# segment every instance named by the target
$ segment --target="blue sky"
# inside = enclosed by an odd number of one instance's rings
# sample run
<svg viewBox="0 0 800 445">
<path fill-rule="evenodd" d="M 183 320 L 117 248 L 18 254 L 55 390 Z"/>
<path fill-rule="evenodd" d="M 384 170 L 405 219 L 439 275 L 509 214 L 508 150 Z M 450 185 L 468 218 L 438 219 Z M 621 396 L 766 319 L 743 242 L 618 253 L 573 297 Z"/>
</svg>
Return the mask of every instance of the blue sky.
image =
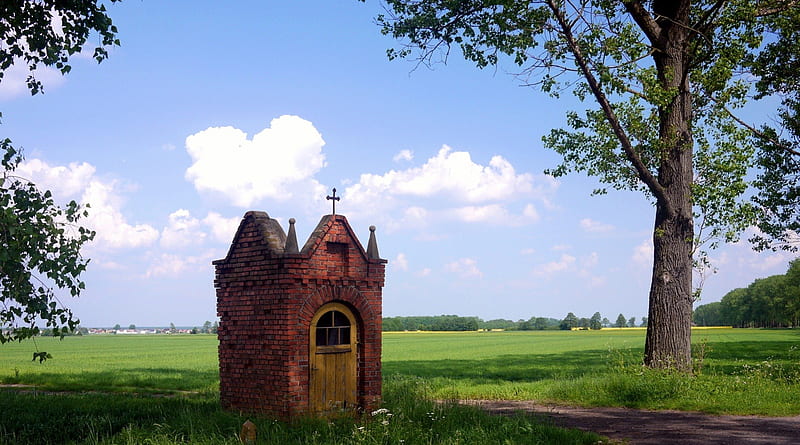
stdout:
<svg viewBox="0 0 800 445">
<path fill-rule="evenodd" d="M 247 210 L 264 210 L 284 224 L 294 216 L 301 245 L 331 205 L 324 198 L 334 186 L 342 197 L 336 211 L 346 216 L 365 244 L 369 225 L 376 225 L 381 256 L 389 260 L 384 298 L 384 316 L 454 314 L 494 318 L 562 317 L 570 311 L 589 318 L 596 310 L 613 321 L 619 313 L 640 318 L 646 314 L 651 263 L 652 206 L 639 194 L 621 192 L 590 198 L 597 181 L 578 174 L 556 180 L 541 173 L 557 164 L 559 155 L 542 148 L 541 137 L 552 128 L 565 126 L 565 111 L 579 107 L 569 96 L 558 100 L 521 85 L 511 64 L 481 71 L 453 56 L 447 65 L 417 68 L 409 61 L 388 61 L 384 51 L 395 43 L 381 34 L 373 19 L 382 9 L 373 1 L 236 2 L 187 1 L 130 1 L 109 6 L 122 42 L 100 66 L 87 57 L 76 57 L 68 77 L 41 70 L 46 94 L 30 97 L 19 83 L 26 74 L 15 68 L 0 84 L 3 135 L 24 148 L 27 160 L 21 171 L 62 198 L 91 202 L 92 214 L 87 222 L 99 235 L 84 253 L 93 261 L 84 277 L 88 288 L 78 300 L 65 299 L 86 327 L 136 324 L 140 326 L 197 325 L 216 318 L 212 261 L 224 256 L 240 219 Z M 703 302 L 717 301 L 730 289 L 747 285 L 755 278 L 784 273 L 793 254 L 752 252 L 744 242 L 711 252 L 718 272 L 706 278 Z"/>
</svg>

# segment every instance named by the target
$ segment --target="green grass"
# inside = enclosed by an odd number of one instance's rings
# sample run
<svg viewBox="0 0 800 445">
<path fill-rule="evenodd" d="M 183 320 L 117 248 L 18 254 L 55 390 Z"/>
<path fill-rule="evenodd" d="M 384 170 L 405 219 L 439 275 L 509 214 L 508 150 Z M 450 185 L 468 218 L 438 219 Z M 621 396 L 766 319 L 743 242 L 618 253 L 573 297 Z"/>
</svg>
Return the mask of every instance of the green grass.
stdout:
<svg viewBox="0 0 800 445">
<path fill-rule="evenodd" d="M 798 415 L 800 409 L 800 330 L 698 329 L 693 334 L 695 344 L 697 373 L 693 376 L 646 369 L 641 366 L 644 344 L 644 330 L 556 331 L 453 333 L 390 333 L 384 335 L 384 375 L 420 376 L 431 385 L 434 396 L 440 399 L 483 399 L 538 400 L 543 402 L 577 404 L 587 406 L 620 406 L 653 409 L 697 410 L 713 413 L 778 415 Z"/>
<path fill-rule="evenodd" d="M 694 331 L 695 351 L 704 351 L 696 362 L 698 372 L 693 376 L 645 369 L 640 365 L 645 331 L 633 330 L 449 333 L 388 333 L 384 335 L 384 405 L 390 412 L 357 420 L 345 419 L 332 422 L 305 420 L 289 424 L 256 417 L 260 443 L 290 444 L 427 443 L 597 443 L 597 436 L 542 425 L 536 418 L 522 415 L 510 418 L 486 415 L 476 408 L 436 404 L 433 400 L 472 399 L 524 399 L 591 406 L 624 406 L 653 409 L 698 410 L 715 413 L 778 415 L 800 415 L 800 330 L 719 329 Z M 52 353 L 54 358 L 43 363 L 32 362 L 33 342 L 0 346 L 0 383 L 31 386 L 0 390 L 0 445 L 34 443 L 119 444 L 234 444 L 244 417 L 218 409 L 217 339 L 212 335 L 163 336 L 96 336 L 37 339 L 38 349 Z"/>
</svg>

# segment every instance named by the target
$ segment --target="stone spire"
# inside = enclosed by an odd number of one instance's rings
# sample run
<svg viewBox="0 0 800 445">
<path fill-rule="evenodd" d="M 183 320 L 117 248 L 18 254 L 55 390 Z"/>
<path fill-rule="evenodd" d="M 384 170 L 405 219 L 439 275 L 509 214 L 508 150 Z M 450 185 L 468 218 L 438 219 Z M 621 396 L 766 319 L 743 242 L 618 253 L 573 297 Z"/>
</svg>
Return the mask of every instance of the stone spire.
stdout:
<svg viewBox="0 0 800 445">
<path fill-rule="evenodd" d="M 295 224 L 296 220 L 293 218 L 289 218 L 289 228 L 284 249 L 284 253 L 291 254 L 295 254 L 299 253 L 298 243 L 296 235 Z"/>
<path fill-rule="evenodd" d="M 375 233 L 376 227 L 373 225 L 369 227 L 370 233 L 367 250 L 367 257 L 370 259 L 380 259 Z"/>
</svg>

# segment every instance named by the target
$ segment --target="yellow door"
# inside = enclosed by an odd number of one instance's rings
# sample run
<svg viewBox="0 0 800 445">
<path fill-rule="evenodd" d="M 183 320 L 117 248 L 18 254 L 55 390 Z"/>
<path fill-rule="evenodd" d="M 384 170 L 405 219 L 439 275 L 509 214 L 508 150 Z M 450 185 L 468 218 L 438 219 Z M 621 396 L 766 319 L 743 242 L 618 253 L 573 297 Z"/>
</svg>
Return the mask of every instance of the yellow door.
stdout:
<svg viewBox="0 0 800 445">
<path fill-rule="evenodd" d="M 310 389 L 309 398 L 311 411 L 317 413 L 334 414 L 338 412 L 345 412 L 355 409 L 357 404 L 357 326 L 355 317 L 345 305 L 338 303 L 330 303 L 323 306 L 312 319 L 310 337 Z"/>
</svg>

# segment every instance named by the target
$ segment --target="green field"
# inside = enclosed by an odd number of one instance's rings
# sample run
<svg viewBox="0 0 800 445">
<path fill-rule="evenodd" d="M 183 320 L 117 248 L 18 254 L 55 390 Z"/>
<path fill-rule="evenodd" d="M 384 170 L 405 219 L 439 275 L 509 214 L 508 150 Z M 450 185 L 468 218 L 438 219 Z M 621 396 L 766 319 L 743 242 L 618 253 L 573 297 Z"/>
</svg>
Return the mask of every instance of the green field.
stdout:
<svg viewBox="0 0 800 445">
<path fill-rule="evenodd" d="M 266 419 L 257 419 L 263 443 L 414 443 L 478 443 L 488 437 L 512 438 L 510 443 L 593 443 L 597 437 L 540 425 L 532 417 L 500 418 L 485 415 L 473 409 L 433 404 L 433 400 L 468 399 L 525 399 L 592 406 L 624 406 L 657 409 L 698 410 L 715 413 L 778 415 L 800 415 L 800 330 L 707 329 L 695 331 L 696 371 L 693 376 L 644 369 L 640 365 L 645 331 L 607 329 L 598 331 L 554 331 L 384 334 L 384 400 L 393 417 L 286 425 Z M 217 337 L 208 335 L 108 336 L 37 339 L 38 350 L 50 352 L 54 358 L 43 363 L 32 362 L 33 342 L 0 346 L 0 382 L 8 387 L 1 391 L 0 443 L 237 443 L 234 434 L 245 418 L 218 410 Z"/>
</svg>

